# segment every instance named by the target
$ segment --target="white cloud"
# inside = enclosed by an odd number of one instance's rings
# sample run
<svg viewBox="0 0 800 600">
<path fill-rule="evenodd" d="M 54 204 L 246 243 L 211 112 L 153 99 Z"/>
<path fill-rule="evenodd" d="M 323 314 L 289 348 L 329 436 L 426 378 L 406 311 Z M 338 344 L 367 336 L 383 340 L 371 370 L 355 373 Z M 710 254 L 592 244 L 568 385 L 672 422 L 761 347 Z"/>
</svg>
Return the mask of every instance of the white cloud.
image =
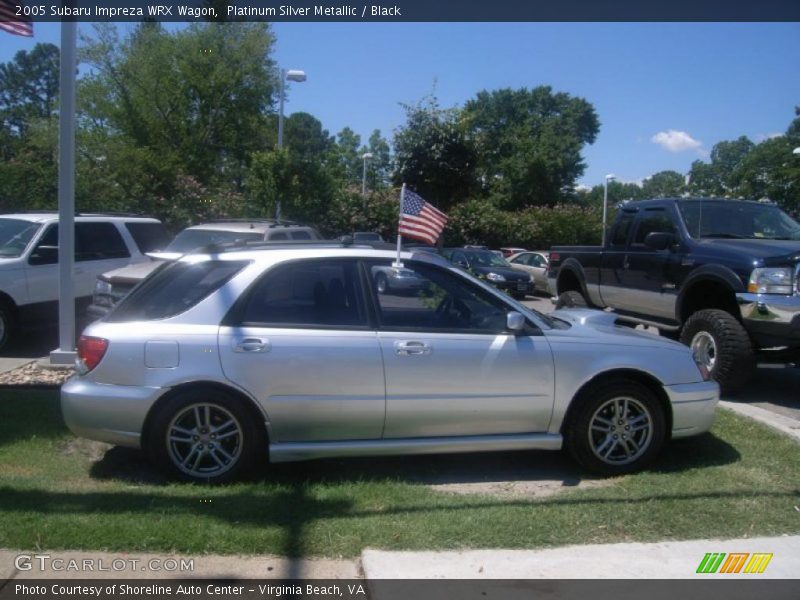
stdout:
<svg viewBox="0 0 800 600">
<path fill-rule="evenodd" d="M 651 142 L 659 145 L 667 151 L 675 153 L 691 150 L 696 150 L 700 151 L 702 147 L 702 142 L 693 138 L 688 132 L 672 130 L 659 132 L 651 137 Z"/>
</svg>

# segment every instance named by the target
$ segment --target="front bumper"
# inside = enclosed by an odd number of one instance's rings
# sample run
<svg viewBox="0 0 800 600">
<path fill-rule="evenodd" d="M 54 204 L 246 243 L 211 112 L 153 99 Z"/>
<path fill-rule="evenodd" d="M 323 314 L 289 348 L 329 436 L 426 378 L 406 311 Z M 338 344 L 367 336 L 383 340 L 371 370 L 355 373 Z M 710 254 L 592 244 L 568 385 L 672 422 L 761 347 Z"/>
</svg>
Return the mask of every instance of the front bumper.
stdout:
<svg viewBox="0 0 800 600">
<path fill-rule="evenodd" d="M 736 295 L 744 325 L 759 347 L 788 346 L 800 346 L 800 295 L 785 296 L 781 295 L 744 293 L 738 293 Z"/>
<path fill-rule="evenodd" d="M 533 288 L 533 284 L 529 281 L 520 280 L 518 281 L 510 281 L 496 282 L 486 279 L 485 281 L 491 285 L 495 286 L 497 288 L 510 294 L 517 293 L 530 293 Z"/>
<path fill-rule="evenodd" d="M 141 448 L 141 433 L 146 416 L 157 399 L 165 390 L 161 388 L 101 384 L 78 377 L 74 377 L 61 387 L 61 408 L 66 425 L 77 436 L 122 446 L 137 448 Z"/>
<path fill-rule="evenodd" d="M 672 428 L 671 437 L 675 439 L 693 436 L 708 431 L 712 425 L 717 404 L 719 400 L 719 385 L 713 381 L 664 386 L 672 407 Z"/>
</svg>

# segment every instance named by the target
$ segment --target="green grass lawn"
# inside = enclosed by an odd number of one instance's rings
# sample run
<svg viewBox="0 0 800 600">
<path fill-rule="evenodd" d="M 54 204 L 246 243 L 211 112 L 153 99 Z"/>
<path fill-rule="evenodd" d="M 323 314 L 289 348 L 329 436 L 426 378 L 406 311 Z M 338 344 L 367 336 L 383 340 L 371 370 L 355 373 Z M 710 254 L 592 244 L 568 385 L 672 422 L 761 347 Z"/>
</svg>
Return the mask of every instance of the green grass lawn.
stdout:
<svg viewBox="0 0 800 600">
<path fill-rule="evenodd" d="M 217 488 L 164 482 L 139 453 L 118 448 L 109 449 L 74 438 L 62 424 L 56 392 L 1 390 L 0 395 L 0 547 L 39 550 L 70 549 L 196 553 L 272 553 L 281 555 L 356 556 L 365 546 L 390 549 L 527 548 L 567 544 L 747 536 L 800 533 L 800 445 L 758 424 L 721 410 L 711 434 L 669 445 L 656 465 L 648 472 L 614 479 L 608 486 L 569 490 L 585 475 L 563 454 L 542 452 L 334 460 L 279 465 L 265 469 L 253 481 Z M 439 478 L 457 482 L 506 479 L 510 474 L 526 479 L 562 477 L 566 490 L 545 498 L 447 494 L 431 490 L 425 482 Z"/>
</svg>

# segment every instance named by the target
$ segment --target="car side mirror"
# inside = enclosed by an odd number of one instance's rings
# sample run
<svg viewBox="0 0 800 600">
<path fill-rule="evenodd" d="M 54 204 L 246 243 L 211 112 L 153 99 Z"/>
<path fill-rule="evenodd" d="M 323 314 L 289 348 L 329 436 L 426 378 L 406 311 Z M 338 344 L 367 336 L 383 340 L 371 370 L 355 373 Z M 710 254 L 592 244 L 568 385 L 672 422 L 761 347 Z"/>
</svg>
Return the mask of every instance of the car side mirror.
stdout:
<svg viewBox="0 0 800 600">
<path fill-rule="evenodd" d="M 40 245 L 34 249 L 30 256 L 28 261 L 30 265 L 41 265 L 54 264 L 58 262 L 58 246 L 50 246 Z"/>
<path fill-rule="evenodd" d="M 520 313 L 516 311 L 511 311 L 507 313 L 506 324 L 507 329 L 515 333 L 521 332 L 524 328 L 526 322 L 524 316 Z"/>
<path fill-rule="evenodd" d="M 646 247 L 659 251 L 668 249 L 673 243 L 673 234 L 666 232 L 650 232 L 645 238 L 644 243 Z"/>
</svg>

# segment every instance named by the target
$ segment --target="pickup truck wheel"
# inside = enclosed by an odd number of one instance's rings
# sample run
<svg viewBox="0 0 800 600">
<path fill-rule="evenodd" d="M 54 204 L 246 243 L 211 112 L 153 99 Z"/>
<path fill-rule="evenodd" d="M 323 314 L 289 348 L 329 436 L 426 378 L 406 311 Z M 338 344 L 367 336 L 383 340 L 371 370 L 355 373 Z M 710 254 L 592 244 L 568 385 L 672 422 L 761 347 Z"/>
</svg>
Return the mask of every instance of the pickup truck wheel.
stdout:
<svg viewBox="0 0 800 600">
<path fill-rule="evenodd" d="M 581 292 L 571 290 L 571 291 L 562 292 L 558 297 L 555 305 L 557 309 L 562 308 L 585 308 L 589 306 L 589 304 Z"/>
<path fill-rule="evenodd" d="M 743 326 L 728 312 L 717 309 L 706 309 L 693 314 L 686 322 L 681 333 L 680 341 L 692 348 L 696 358 L 708 368 L 713 379 L 719 383 L 722 393 L 732 393 L 738 390 L 745 384 L 752 374 L 755 364 L 754 354 L 750 338 Z"/>
<path fill-rule="evenodd" d="M 666 420 L 663 407 L 652 391 L 640 382 L 625 380 L 610 380 L 586 389 L 575 401 L 580 404 L 572 411 L 564 431 L 566 447 L 577 461 L 586 469 L 603 474 L 616 475 L 640 470 L 658 454 L 664 443 L 666 434 Z"/>
</svg>

